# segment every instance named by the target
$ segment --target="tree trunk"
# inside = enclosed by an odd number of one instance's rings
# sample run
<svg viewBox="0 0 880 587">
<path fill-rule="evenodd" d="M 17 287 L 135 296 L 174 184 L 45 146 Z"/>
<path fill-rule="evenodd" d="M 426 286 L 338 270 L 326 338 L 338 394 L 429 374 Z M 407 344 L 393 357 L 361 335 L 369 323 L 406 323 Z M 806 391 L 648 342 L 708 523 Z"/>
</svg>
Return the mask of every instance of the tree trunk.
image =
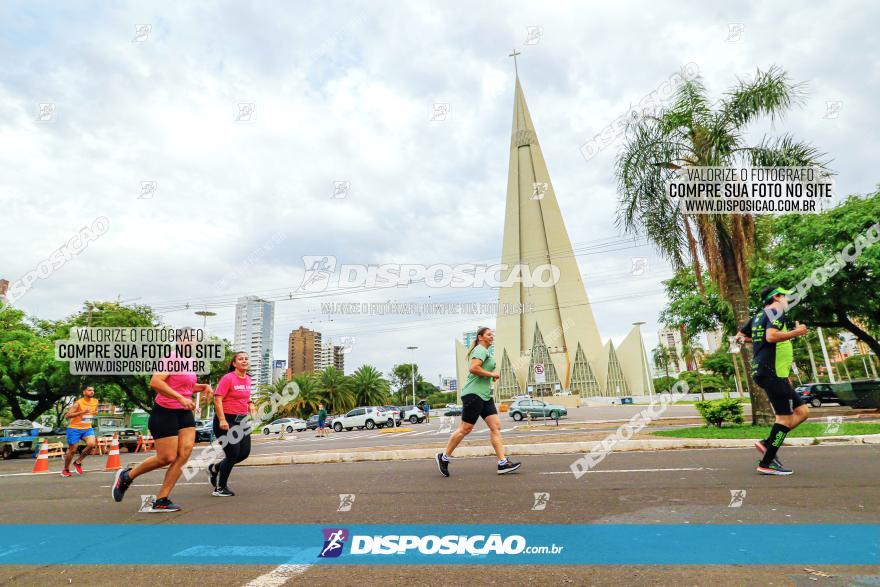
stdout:
<svg viewBox="0 0 880 587">
<path fill-rule="evenodd" d="M 748 305 L 748 297 L 739 280 L 735 261 L 729 251 L 722 251 L 722 261 L 726 278 L 725 285 L 725 300 L 731 305 L 737 329 L 748 321 L 751 317 Z M 751 349 L 747 345 L 743 345 L 740 352 L 744 364 L 745 378 L 748 383 L 753 425 L 765 425 L 772 424 L 775 420 L 774 412 L 765 391 L 756 385 L 753 380 L 750 367 L 751 363 Z"/>
</svg>

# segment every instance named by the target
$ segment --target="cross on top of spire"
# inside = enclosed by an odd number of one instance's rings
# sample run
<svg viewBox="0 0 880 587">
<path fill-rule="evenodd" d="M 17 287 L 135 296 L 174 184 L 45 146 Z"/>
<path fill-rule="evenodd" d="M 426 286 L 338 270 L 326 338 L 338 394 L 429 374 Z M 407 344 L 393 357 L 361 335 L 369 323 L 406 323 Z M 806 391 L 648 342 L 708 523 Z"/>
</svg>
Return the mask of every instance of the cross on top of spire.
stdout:
<svg viewBox="0 0 880 587">
<path fill-rule="evenodd" d="M 514 60 L 515 70 L 516 77 L 518 77 L 518 71 L 516 57 L 521 54 L 520 52 L 516 51 L 515 47 L 510 55 L 509 53 L 509 57 L 513 57 Z"/>
</svg>

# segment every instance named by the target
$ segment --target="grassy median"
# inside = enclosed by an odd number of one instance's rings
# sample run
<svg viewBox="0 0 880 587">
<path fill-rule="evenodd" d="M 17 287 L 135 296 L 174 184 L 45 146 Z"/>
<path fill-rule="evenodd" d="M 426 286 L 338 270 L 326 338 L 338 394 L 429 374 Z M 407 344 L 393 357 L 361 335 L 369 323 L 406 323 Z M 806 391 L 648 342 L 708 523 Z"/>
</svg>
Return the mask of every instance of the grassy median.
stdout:
<svg viewBox="0 0 880 587">
<path fill-rule="evenodd" d="M 766 438 L 770 431 L 770 426 L 731 425 L 720 427 L 708 426 L 656 431 L 651 434 L 658 436 L 682 438 L 716 438 L 721 439 L 732 438 L 755 439 Z M 852 435 L 880 434 L 880 423 L 853 423 L 847 422 L 836 424 L 806 422 L 789 433 L 787 437 L 806 437 Z"/>
</svg>

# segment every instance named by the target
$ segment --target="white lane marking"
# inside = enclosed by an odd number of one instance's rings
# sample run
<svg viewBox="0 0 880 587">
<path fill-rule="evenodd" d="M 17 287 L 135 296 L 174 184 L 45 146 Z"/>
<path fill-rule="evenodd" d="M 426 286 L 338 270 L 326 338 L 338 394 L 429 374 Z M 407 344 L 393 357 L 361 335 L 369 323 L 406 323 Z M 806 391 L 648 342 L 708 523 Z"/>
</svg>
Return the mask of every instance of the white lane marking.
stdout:
<svg viewBox="0 0 880 587">
<path fill-rule="evenodd" d="M 435 431 L 432 431 L 428 430 L 428 431 L 415 432 L 411 434 L 414 436 L 416 436 L 428 434 L 435 434 L 439 432 Z"/>
<path fill-rule="evenodd" d="M 285 564 L 277 567 L 271 571 L 254 579 L 245 585 L 245 587 L 280 587 L 296 576 L 305 573 L 311 565 L 303 564 Z"/>
<path fill-rule="evenodd" d="M 655 468 L 631 469 L 593 470 L 585 471 L 585 473 L 630 473 L 653 472 L 680 471 L 719 471 L 724 469 L 697 467 L 688 467 L 684 468 Z M 553 474 L 573 474 L 573 472 L 569 470 L 570 471 L 562 471 L 540 472 L 540 474 L 550 475 Z"/>
<path fill-rule="evenodd" d="M 183 485 L 209 485 L 209 482 L 179 482 L 174 485 L 176 486 Z M 131 487 L 160 487 L 164 484 L 160 484 L 132 484 Z M 101 485 L 102 488 L 110 488 L 110 485 L 106 486 Z"/>
</svg>

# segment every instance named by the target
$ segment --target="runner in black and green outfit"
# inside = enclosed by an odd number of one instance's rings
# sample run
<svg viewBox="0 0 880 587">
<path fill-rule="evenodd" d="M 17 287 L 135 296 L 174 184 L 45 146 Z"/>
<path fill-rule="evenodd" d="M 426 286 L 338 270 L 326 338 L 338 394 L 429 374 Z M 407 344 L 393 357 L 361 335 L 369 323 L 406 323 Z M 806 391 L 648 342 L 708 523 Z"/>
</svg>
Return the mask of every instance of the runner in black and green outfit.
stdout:
<svg viewBox="0 0 880 587">
<path fill-rule="evenodd" d="M 511 461 L 505 457 L 503 443 L 500 431 L 500 421 L 492 395 L 491 382 L 500 378 L 494 358 L 488 350 L 494 339 L 494 333 L 488 326 L 477 329 L 477 336 L 469 351 L 469 376 L 461 392 L 462 406 L 461 422 L 458 428 L 451 436 L 445 451 L 436 455 L 438 469 L 444 476 L 449 477 L 449 460 L 454 450 L 459 444 L 472 430 L 478 419 L 482 417 L 490 431 L 490 440 L 498 459 L 497 474 L 504 474 L 516 471 L 522 464 Z"/>
<path fill-rule="evenodd" d="M 792 328 L 785 315 L 788 305 L 786 295 L 792 292 L 775 285 L 762 290 L 761 295 L 764 308 L 741 327 L 737 337 L 739 341 L 753 342 L 753 378 L 756 384 L 765 390 L 776 415 L 776 420 L 767 439 L 755 443 L 756 448 L 764 455 L 757 467 L 759 473 L 771 475 L 791 475 L 792 471 L 783 467 L 776 455 L 788 433 L 808 418 L 809 410 L 789 383 L 788 379 L 793 361 L 792 339 L 807 334 L 807 327 L 799 323 Z"/>
</svg>

